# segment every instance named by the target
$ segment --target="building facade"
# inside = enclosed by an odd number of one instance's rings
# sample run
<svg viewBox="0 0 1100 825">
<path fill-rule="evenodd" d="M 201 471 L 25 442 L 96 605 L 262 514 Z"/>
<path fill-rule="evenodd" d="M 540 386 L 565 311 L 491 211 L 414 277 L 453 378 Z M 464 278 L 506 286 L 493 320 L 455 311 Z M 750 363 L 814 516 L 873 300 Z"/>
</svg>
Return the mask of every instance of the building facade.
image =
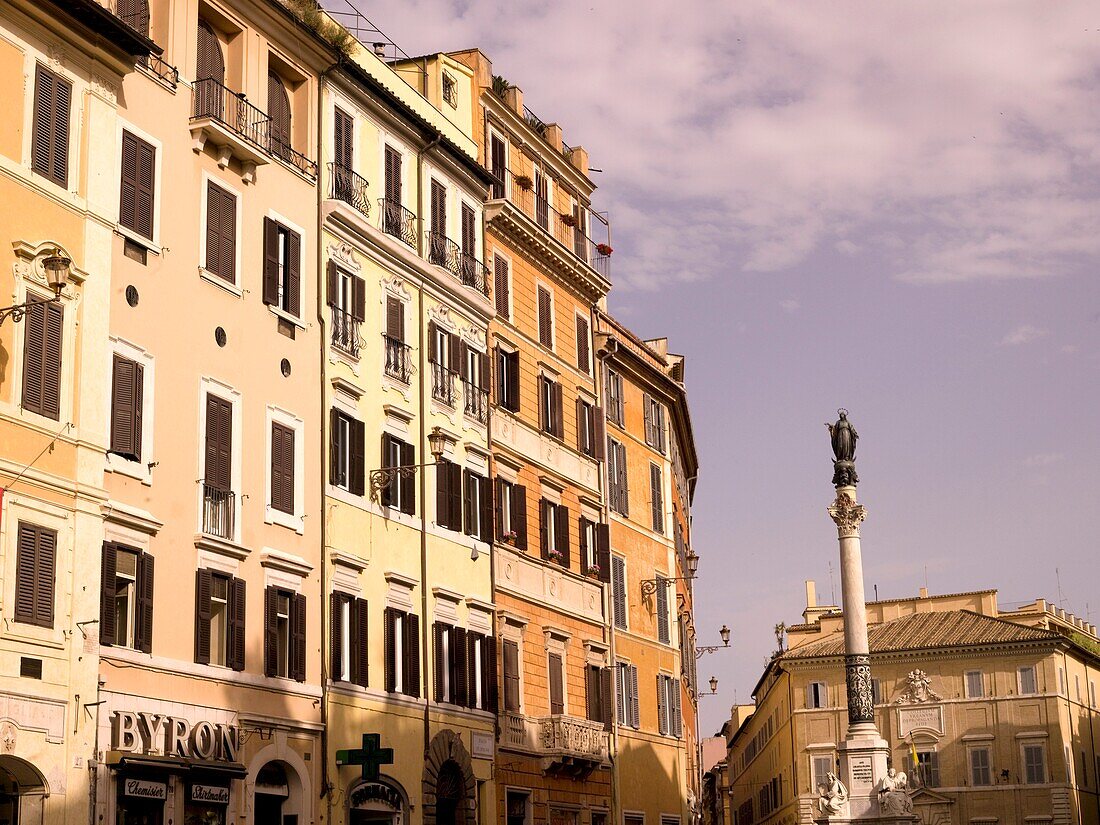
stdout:
<svg viewBox="0 0 1100 825">
<path fill-rule="evenodd" d="M 1100 676 L 1096 627 L 1040 601 L 1011 612 L 998 609 L 996 590 L 930 597 L 923 591 L 920 597 L 867 603 L 877 726 L 891 746 L 891 766 L 907 774 L 915 814 L 925 823 L 1019 822 L 1094 823 L 1100 820 L 1097 789 L 1100 713 L 1096 693 Z M 843 615 L 834 607 L 817 605 L 811 582 L 803 622 L 788 629 L 788 649 L 774 657 L 755 689 L 756 709 L 730 736 L 727 760 L 729 805 L 735 823 L 811 822 L 819 786 L 834 768 L 846 720 L 843 674 Z"/>
</svg>

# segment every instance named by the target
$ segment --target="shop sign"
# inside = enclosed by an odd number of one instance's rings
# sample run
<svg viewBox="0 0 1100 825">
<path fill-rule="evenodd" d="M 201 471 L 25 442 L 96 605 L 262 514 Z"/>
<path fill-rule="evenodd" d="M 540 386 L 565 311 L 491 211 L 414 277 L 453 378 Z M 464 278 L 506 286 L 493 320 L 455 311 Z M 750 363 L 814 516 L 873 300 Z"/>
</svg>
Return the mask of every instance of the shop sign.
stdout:
<svg viewBox="0 0 1100 825">
<path fill-rule="evenodd" d="M 228 787 L 196 784 L 191 784 L 191 800 L 197 802 L 224 804 L 228 805 L 230 800 L 229 791 Z"/>
<path fill-rule="evenodd" d="M 120 752 L 232 762 L 237 761 L 239 746 L 239 728 L 234 725 L 201 721 L 193 725 L 187 719 L 145 712 L 116 711 L 112 718 L 111 748 Z"/>
<path fill-rule="evenodd" d="M 402 809 L 403 801 L 401 795 L 396 789 L 380 783 L 369 783 L 360 786 L 351 792 L 349 803 L 353 808 L 361 806 L 371 802 L 379 802 L 385 804 L 397 812 Z"/>
<path fill-rule="evenodd" d="M 126 778 L 123 782 L 123 792 L 125 796 L 154 800 L 167 800 L 167 787 L 165 783 L 131 778 Z"/>
</svg>

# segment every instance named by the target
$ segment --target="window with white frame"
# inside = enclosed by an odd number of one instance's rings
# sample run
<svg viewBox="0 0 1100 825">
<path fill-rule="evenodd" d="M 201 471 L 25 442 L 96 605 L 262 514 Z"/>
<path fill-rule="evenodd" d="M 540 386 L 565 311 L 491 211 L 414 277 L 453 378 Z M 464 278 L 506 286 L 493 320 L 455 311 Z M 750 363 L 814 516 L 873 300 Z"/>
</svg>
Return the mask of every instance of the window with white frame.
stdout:
<svg viewBox="0 0 1100 825">
<path fill-rule="evenodd" d="M 811 766 L 812 788 L 816 790 L 822 788 L 828 788 L 828 774 L 835 771 L 835 757 L 831 754 L 826 755 L 815 755 L 811 756 Z"/>
<path fill-rule="evenodd" d="M 984 681 L 982 671 L 978 670 L 966 671 L 965 677 L 966 693 L 967 698 L 984 698 Z"/>
<path fill-rule="evenodd" d="M 1026 666 L 1018 668 L 1018 687 L 1020 695 L 1029 695 L 1036 694 L 1038 690 L 1035 666 Z"/>
<path fill-rule="evenodd" d="M 826 683 L 818 681 L 814 681 L 807 685 L 806 694 L 806 707 L 813 709 L 823 708 L 828 706 L 827 687 Z"/>
</svg>

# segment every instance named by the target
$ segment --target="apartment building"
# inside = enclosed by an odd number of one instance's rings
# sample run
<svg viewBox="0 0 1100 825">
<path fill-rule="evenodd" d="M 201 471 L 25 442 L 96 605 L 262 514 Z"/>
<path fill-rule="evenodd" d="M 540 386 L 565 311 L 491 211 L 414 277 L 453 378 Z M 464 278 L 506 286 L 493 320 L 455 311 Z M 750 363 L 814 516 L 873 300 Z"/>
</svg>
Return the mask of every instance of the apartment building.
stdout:
<svg viewBox="0 0 1100 825">
<path fill-rule="evenodd" d="M 919 597 L 872 602 L 867 605 L 877 727 L 891 748 L 891 766 L 907 775 L 914 812 L 923 823 L 1011 822 L 1094 823 L 1100 821 L 1097 780 L 1100 770 L 1100 707 L 1097 703 L 1100 678 L 1100 645 L 1095 626 L 1041 600 L 1012 610 L 999 609 L 996 590 L 932 596 L 922 589 Z M 788 628 L 788 649 L 774 656 L 755 688 L 755 712 L 731 726 L 724 787 L 733 823 L 813 822 L 819 787 L 837 763 L 837 747 L 847 725 L 843 661 L 843 614 L 834 606 L 818 605 L 811 581 L 802 622 Z"/>
<path fill-rule="evenodd" d="M 118 180 L 99 174 L 96 146 L 117 141 L 117 87 L 159 48 L 116 16 L 90 3 L 8 3 L 0 22 L 0 94 L 6 115 L 0 134 L 0 211 L 5 237 L 0 287 L 8 299 L 0 316 L 0 572 L 3 584 L 0 632 L 0 820 L 15 823 L 74 823 L 88 820 L 89 767 L 95 752 L 97 693 L 98 558 L 103 535 L 103 473 L 109 377 L 107 318 Z"/>
<path fill-rule="evenodd" d="M 684 359 L 669 354 L 664 339 L 643 341 L 605 312 L 596 311 L 594 328 L 606 418 L 606 497 L 610 518 L 612 656 L 614 669 L 617 807 L 625 825 L 672 825 L 694 817 L 699 798 L 696 719 L 695 630 L 691 613 L 691 582 L 698 559 L 690 544 L 690 505 L 698 466 L 683 385 Z"/>
<path fill-rule="evenodd" d="M 92 817 L 98 822 L 311 822 L 321 815 L 321 458 L 320 333 L 317 323 L 318 274 L 316 124 L 320 72 L 334 62 L 333 48 L 288 8 L 271 0 L 119 2 L 115 7 L 163 50 L 117 87 L 118 123 L 97 147 L 96 174 L 110 185 L 110 311 L 102 360 L 109 439 L 98 463 L 107 487 L 100 575 L 89 577 L 98 590 L 99 728 Z"/>
<path fill-rule="evenodd" d="M 490 287 L 481 258 L 483 207 L 490 179 L 478 162 L 471 111 L 457 103 L 470 98 L 470 70 L 441 54 L 411 59 L 378 42 L 369 50 L 356 42 L 351 55 L 325 81 L 323 103 L 323 256 L 326 271 L 320 327 L 324 330 L 326 485 L 323 544 L 327 598 L 325 704 L 329 730 L 327 814 L 334 823 L 392 822 L 396 825 L 484 821 L 494 797 L 492 768 L 496 699 L 488 392 Z M 367 735 L 377 735 L 380 747 L 392 749 L 392 761 L 373 774 L 360 765 Z M 374 27 L 351 9 L 337 16 L 353 33 Z"/>
</svg>

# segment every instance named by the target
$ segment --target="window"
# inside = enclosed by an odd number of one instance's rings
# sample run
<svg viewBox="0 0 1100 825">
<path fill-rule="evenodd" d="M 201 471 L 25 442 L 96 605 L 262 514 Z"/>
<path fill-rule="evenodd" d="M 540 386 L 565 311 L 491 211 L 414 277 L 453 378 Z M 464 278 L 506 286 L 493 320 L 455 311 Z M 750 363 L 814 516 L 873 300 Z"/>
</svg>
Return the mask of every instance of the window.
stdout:
<svg viewBox="0 0 1100 825">
<path fill-rule="evenodd" d="M 21 521 L 18 526 L 14 617 L 15 621 L 52 629 L 54 620 L 54 597 L 57 539 L 57 531 Z"/>
<path fill-rule="evenodd" d="M 550 652 L 548 656 L 549 691 L 550 711 L 551 715 L 559 715 L 565 713 L 564 680 L 564 666 L 562 654 Z"/>
<path fill-rule="evenodd" d="M 224 538 L 232 538 L 234 534 L 235 498 L 232 488 L 233 424 L 233 406 L 230 401 L 209 393 L 206 397 L 203 502 L 203 531 Z"/>
<path fill-rule="evenodd" d="M 475 271 L 476 251 L 476 221 L 477 215 L 474 209 L 467 203 L 462 203 L 460 210 L 460 236 L 462 257 L 461 278 L 464 285 L 483 289 L 487 288 L 482 276 Z"/>
<path fill-rule="evenodd" d="M 828 789 L 828 773 L 834 772 L 835 768 L 834 764 L 835 760 L 833 755 L 816 755 L 811 757 L 811 765 L 812 789 L 816 790 L 823 786 Z"/>
<path fill-rule="evenodd" d="M 1047 775 L 1045 765 L 1045 747 L 1041 744 L 1025 744 L 1022 748 L 1022 752 L 1024 764 L 1025 784 L 1043 784 L 1047 782 Z"/>
<path fill-rule="evenodd" d="M 582 567 L 582 572 L 587 572 L 600 566 L 599 553 L 599 540 L 597 534 L 597 524 L 582 515 L 578 522 L 578 530 L 580 545 L 580 559 Z"/>
<path fill-rule="evenodd" d="M 265 591 L 265 628 L 264 639 L 265 661 L 265 675 L 305 681 L 306 667 L 306 599 L 304 595 L 269 586 Z"/>
<path fill-rule="evenodd" d="M 115 354 L 113 358 L 110 445 L 110 451 L 131 460 L 140 461 L 142 441 L 143 387 L 143 367 L 134 361 Z"/>
<path fill-rule="evenodd" d="M 433 322 L 429 322 L 428 329 L 429 355 L 428 359 L 432 366 L 432 398 L 449 406 L 454 407 L 456 397 L 454 381 L 454 376 L 461 362 L 461 342 L 458 336 L 441 328 Z"/>
<path fill-rule="evenodd" d="M 542 431 L 557 438 L 563 438 L 564 429 L 563 424 L 563 405 L 561 384 L 544 375 L 539 377 L 540 419 L 540 424 Z"/>
<path fill-rule="evenodd" d="M 655 612 L 658 640 L 663 644 L 670 644 L 669 606 L 669 588 L 671 584 L 667 578 L 657 573 L 656 578 L 657 587 L 655 593 Z"/>
<path fill-rule="evenodd" d="M 616 698 L 618 721 L 620 725 L 629 726 L 635 728 L 639 728 L 638 688 L 637 667 L 624 662 L 618 662 L 616 670 Z"/>
<path fill-rule="evenodd" d="M 127 131 L 122 132 L 119 224 L 152 241 L 154 226 L 155 184 L 155 168 L 156 150 L 154 146 Z"/>
<path fill-rule="evenodd" d="M 828 706 L 827 687 L 824 682 L 812 682 L 807 685 L 806 698 L 806 707 L 812 709 L 823 708 Z"/>
<path fill-rule="evenodd" d="M 992 785 L 991 757 L 990 748 L 984 747 L 973 747 L 969 750 L 971 781 L 972 786 L 983 786 Z"/>
<path fill-rule="evenodd" d="M 872 680 L 872 701 L 875 706 L 883 703 L 881 680 L 874 678 Z"/>
<path fill-rule="evenodd" d="M 205 20 L 199 19 L 198 26 L 196 79 L 200 81 L 211 77 L 219 84 L 224 83 L 224 61 L 219 40 L 212 28 Z"/>
<path fill-rule="evenodd" d="M 35 75 L 35 94 L 32 127 L 32 170 L 62 187 L 67 187 L 70 110 L 72 83 L 38 63 Z"/>
<path fill-rule="evenodd" d="M 645 435 L 646 444 L 663 453 L 665 452 L 665 410 L 664 405 L 648 394 L 644 394 L 644 413 Z"/>
<path fill-rule="evenodd" d="M 433 662 L 434 686 L 434 701 L 464 706 L 468 705 L 469 672 L 465 629 L 436 621 L 433 626 L 434 657 Z"/>
<path fill-rule="evenodd" d="M 296 317 L 300 316 L 300 297 L 301 235 L 271 218 L 264 217 L 264 228 L 263 302 Z"/>
<path fill-rule="evenodd" d="M 385 233 L 406 240 L 405 225 L 402 203 L 402 154 L 393 147 L 386 144 L 384 154 L 384 195 L 382 221 L 382 228 Z M 415 243 L 415 235 L 412 242 Z"/>
<path fill-rule="evenodd" d="M 625 516 L 629 516 L 629 506 L 626 450 L 624 445 L 613 439 L 608 438 L 608 454 L 609 504 L 611 510 Z"/>
<path fill-rule="evenodd" d="M 345 171 L 353 171 L 354 149 L 354 117 L 338 107 L 334 107 L 334 162 Z M 336 185 L 342 190 L 348 190 L 346 194 L 351 195 L 350 176 L 343 176 L 337 175 Z M 350 181 L 347 185 L 343 186 L 343 180 Z M 343 195 L 344 191 L 338 191 L 337 195 Z"/>
<path fill-rule="evenodd" d="M 577 364 L 579 370 L 587 375 L 591 369 L 589 322 L 587 318 L 581 315 L 576 315 L 576 330 Z"/>
<path fill-rule="evenodd" d="M 655 464 L 650 464 L 651 503 L 652 528 L 655 532 L 664 533 L 663 477 L 662 468 Z"/>
<path fill-rule="evenodd" d="M 1027 666 L 1018 669 L 1018 686 L 1020 695 L 1030 695 L 1038 692 L 1036 674 L 1034 666 Z"/>
<path fill-rule="evenodd" d="M 466 632 L 466 649 L 468 682 L 467 697 L 467 707 L 495 712 L 497 708 L 496 666 L 496 643 L 494 637 L 470 630 Z"/>
<path fill-rule="evenodd" d="M 153 586 L 154 567 L 153 557 L 136 549 L 105 542 L 103 546 L 101 586 L 100 644 L 133 648 L 146 653 L 151 653 Z"/>
<path fill-rule="evenodd" d="M 563 505 L 544 498 L 541 503 L 540 511 L 541 515 L 540 526 L 541 550 L 542 558 L 555 562 L 566 568 L 570 567 L 569 510 Z"/>
<path fill-rule="evenodd" d="M 464 488 L 465 530 L 466 534 L 483 541 L 491 541 L 491 500 L 488 478 L 467 470 L 464 473 Z"/>
<path fill-rule="evenodd" d="M 510 278 L 508 261 L 498 254 L 494 254 L 494 263 L 495 310 L 498 315 L 505 319 L 510 319 L 511 315 L 510 306 Z"/>
<path fill-rule="evenodd" d="M 357 495 L 363 495 L 365 482 L 365 427 L 364 423 L 333 407 L 330 412 L 330 483 Z"/>
<path fill-rule="evenodd" d="M 333 346 L 354 357 L 358 356 L 360 347 L 359 324 L 365 319 L 365 280 L 340 270 L 333 261 L 329 261 L 327 269 L 327 303 L 332 309 L 332 335 L 331 342 Z"/>
<path fill-rule="evenodd" d="M 933 788 L 939 787 L 938 759 L 938 755 L 936 751 L 928 750 L 917 750 L 917 764 L 916 771 L 921 783 L 924 787 Z"/>
<path fill-rule="evenodd" d="M 623 386 L 623 381 L 621 375 L 608 369 L 606 380 L 606 407 L 608 419 L 621 427 L 624 423 L 625 404 Z"/>
<path fill-rule="evenodd" d="M 471 418 L 481 424 L 488 424 L 489 368 L 489 355 L 463 343 L 461 347 L 462 359 L 460 366 L 464 401 L 463 411 L 466 417 Z"/>
<path fill-rule="evenodd" d="M 603 415 L 603 411 L 582 398 L 578 397 L 577 410 L 578 449 L 582 453 L 597 460 L 604 460 L 605 429 Z"/>
<path fill-rule="evenodd" d="M 627 629 L 628 624 L 626 578 L 626 563 L 624 558 L 620 556 L 611 556 L 611 576 L 613 611 L 613 617 L 616 628 Z"/>
<path fill-rule="evenodd" d="M 22 408 L 54 420 L 60 420 L 60 388 L 62 361 L 63 321 L 63 307 L 58 303 L 44 303 L 28 307 L 23 321 L 24 337 Z M 36 298 L 28 293 L 28 300 Z"/>
<path fill-rule="evenodd" d="M 521 712 L 521 674 L 518 643 L 514 640 L 504 639 L 502 643 L 502 663 L 504 694 L 504 710 L 512 712 Z"/>
<path fill-rule="evenodd" d="M 368 686 L 369 649 L 368 640 L 368 601 L 343 593 L 335 592 L 330 595 L 331 615 L 330 648 L 331 656 L 331 678 L 335 681 L 353 683 L 364 687 Z"/>
<path fill-rule="evenodd" d="M 586 704 L 587 718 L 592 721 L 599 722 L 610 725 L 612 721 L 611 714 L 611 669 L 589 663 L 585 667 L 586 681 Z"/>
<path fill-rule="evenodd" d="M 494 199 L 504 198 L 506 193 L 506 180 L 508 172 L 507 161 L 507 142 L 499 135 L 490 131 L 489 145 L 490 171 L 495 179 L 492 185 L 491 196 Z"/>
<path fill-rule="evenodd" d="M 430 185 L 430 211 L 429 258 L 431 263 L 440 266 L 447 266 L 449 262 L 449 256 L 447 232 L 447 190 L 442 184 L 433 179 Z"/>
<path fill-rule="evenodd" d="M 457 93 L 457 88 L 455 78 L 445 71 L 442 74 L 442 96 L 445 102 L 453 108 L 457 109 L 458 104 Z"/>
<path fill-rule="evenodd" d="M 550 196 L 548 179 L 544 172 L 536 166 L 534 170 L 534 184 L 536 220 L 540 227 L 548 231 L 549 227 Z"/>
<path fill-rule="evenodd" d="M 392 473 L 388 484 L 381 490 L 381 502 L 384 507 L 389 507 L 407 514 L 413 514 L 415 510 L 415 478 L 413 474 Z M 381 468 L 386 469 L 401 467 L 410 467 L 416 464 L 413 446 L 385 432 L 382 436 L 382 453 Z"/>
<path fill-rule="evenodd" d="M 285 85 L 280 77 L 273 71 L 269 70 L 268 75 L 268 99 L 267 99 L 271 148 L 272 153 L 281 158 L 288 159 L 292 158 L 292 112 L 289 98 Z"/>
<path fill-rule="evenodd" d="M 966 696 L 969 698 L 984 698 L 984 686 L 983 673 L 980 671 L 967 671 L 965 675 L 966 689 Z"/>
<path fill-rule="evenodd" d="M 208 569 L 199 569 L 196 574 L 196 606 L 195 661 L 201 664 L 210 664 L 228 667 L 239 671 L 245 668 L 245 582 L 241 579 L 214 572 Z"/>
<path fill-rule="evenodd" d="M 212 182 L 207 182 L 207 204 L 205 238 L 205 269 L 210 273 L 230 283 L 235 283 L 236 250 L 237 238 L 237 196 Z"/>
<path fill-rule="evenodd" d="M 658 720 L 658 727 L 660 735 L 668 735 L 678 737 L 682 736 L 682 717 L 680 684 L 679 680 L 660 673 L 657 677 Z"/>
<path fill-rule="evenodd" d="M 271 429 L 271 484 L 270 505 L 273 509 L 292 515 L 295 511 L 295 430 L 280 423 L 272 422 Z"/>
<path fill-rule="evenodd" d="M 496 384 L 497 401 L 501 407 L 512 412 L 518 412 L 520 408 L 519 378 L 519 352 L 507 352 L 499 347 L 496 350 L 497 379 Z"/>
<path fill-rule="evenodd" d="M 440 527 L 461 532 L 463 524 L 463 501 L 462 472 L 460 466 L 446 459 L 441 458 L 436 465 L 437 493 L 436 522 Z"/>
<path fill-rule="evenodd" d="M 386 691 L 416 697 L 420 696 L 419 616 L 389 607 L 384 611 L 385 661 Z"/>
<path fill-rule="evenodd" d="M 524 551 L 527 546 L 527 520 L 525 487 L 497 477 L 495 502 L 496 511 L 497 539 Z"/>
<path fill-rule="evenodd" d="M 551 291 L 547 288 L 539 285 L 537 291 L 538 330 L 539 341 L 543 346 L 553 349 L 554 345 L 553 300 Z"/>
<path fill-rule="evenodd" d="M 510 790 L 506 791 L 506 821 L 505 825 L 529 825 L 528 812 L 530 794 L 526 792 L 521 792 Z"/>
</svg>

